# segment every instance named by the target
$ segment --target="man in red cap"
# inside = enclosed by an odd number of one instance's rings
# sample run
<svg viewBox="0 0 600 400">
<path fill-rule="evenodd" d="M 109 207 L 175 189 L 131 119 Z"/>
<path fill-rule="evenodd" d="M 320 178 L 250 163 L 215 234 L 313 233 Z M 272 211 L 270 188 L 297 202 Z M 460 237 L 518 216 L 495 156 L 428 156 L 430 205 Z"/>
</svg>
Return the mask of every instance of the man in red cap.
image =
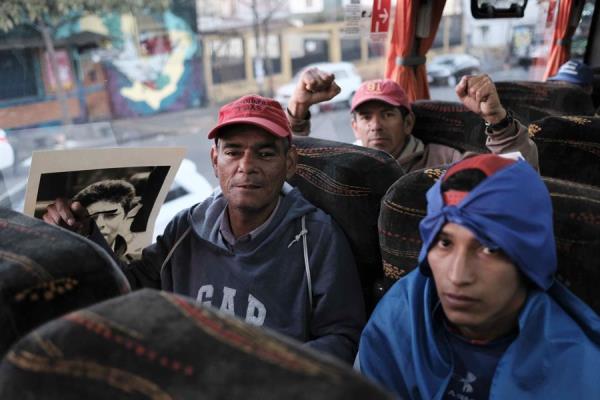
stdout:
<svg viewBox="0 0 600 400">
<path fill-rule="evenodd" d="M 352 119 L 351 125 L 358 144 L 372 148 L 385 151 L 397 159 L 401 166 L 407 171 L 451 163 L 461 159 L 465 156 L 461 151 L 445 145 L 433 143 L 425 144 L 411 133 L 416 121 L 406 94 L 402 87 L 392 80 L 379 79 L 363 82 L 354 95 L 351 106 Z M 464 76 L 456 87 L 456 94 L 466 107 L 483 118 L 486 122 L 487 146 L 490 151 L 497 154 L 519 151 L 529 163 L 537 169 L 538 164 L 537 147 L 528 137 L 527 129 L 514 119 L 510 113 L 501 105 L 494 83 L 487 75 Z M 295 135 L 308 135 L 310 130 L 310 118 L 309 107 L 332 98 L 339 93 L 340 89 L 334 81 L 334 75 L 311 67 L 303 73 L 288 104 L 288 118 Z"/>
<path fill-rule="evenodd" d="M 216 142 L 211 149 L 212 166 L 221 186 L 207 200 L 178 214 L 155 243 L 144 250 L 141 260 L 122 266 L 133 288 L 153 287 L 193 297 L 204 304 L 219 308 L 222 312 L 237 316 L 254 325 L 264 326 L 306 343 L 311 347 L 349 362 L 353 360 L 365 316 L 358 274 L 351 250 L 345 236 L 331 217 L 307 201 L 298 190 L 286 183 L 296 170 L 296 151 L 291 142 L 291 133 L 287 119 L 279 103 L 271 99 L 250 94 L 221 107 L 217 124 L 207 135 Z M 102 244 L 103 239 L 82 205 L 59 199 L 47 209 L 44 220 L 82 233 Z"/>
</svg>

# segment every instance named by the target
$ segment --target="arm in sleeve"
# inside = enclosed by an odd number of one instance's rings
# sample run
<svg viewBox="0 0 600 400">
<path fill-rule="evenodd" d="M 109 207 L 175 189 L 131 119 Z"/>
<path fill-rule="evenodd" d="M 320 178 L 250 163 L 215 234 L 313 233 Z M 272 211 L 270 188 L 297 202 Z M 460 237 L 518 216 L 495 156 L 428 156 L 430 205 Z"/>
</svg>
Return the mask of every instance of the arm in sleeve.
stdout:
<svg viewBox="0 0 600 400">
<path fill-rule="evenodd" d="M 486 146 L 493 154 L 499 154 L 519 151 L 532 167 L 539 171 L 538 153 L 536 145 L 529 137 L 527 128 L 516 119 L 508 127 L 499 131 L 487 132 Z"/>
<path fill-rule="evenodd" d="M 388 317 L 377 311 L 382 308 L 378 306 L 367 324 L 361 336 L 358 352 L 354 364 L 354 369 L 358 371 L 372 381 L 382 386 L 396 395 L 396 398 L 405 399 L 413 398 L 409 394 L 409 390 L 403 378 L 403 371 L 399 370 L 397 360 L 394 358 L 398 351 L 396 342 L 398 338 L 394 338 L 391 327 L 395 323 L 401 323 L 402 319 L 385 318 Z M 405 363 L 408 369 L 409 363 Z"/>
<path fill-rule="evenodd" d="M 306 343 L 311 348 L 331 354 L 348 363 L 352 363 L 356 353 L 359 337 L 365 321 L 364 303 L 357 269 L 352 252 L 345 236 L 335 222 L 331 219 L 331 225 L 323 223 L 321 231 L 316 237 L 310 241 L 315 248 L 309 248 L 311 263 L 313 290 L 313 310 L 310 322 L 310 340 Z M 309 228 L 309 236 L 312 234 Z"/>
<path fill-rule="evenodd" d="M 99 245 L 109 253 L 118 264 L 129 282 L 133 290 L 145 288 L 163 289 L 161 279 L 161 267 L 177 237 L 177 229 L 176 224 L 177 218 L 169 223 L 163 235 L 158 236 L 157 241 L 143 249 L 141 259 L 128 263 L 122 260 L 118 259 L 114 252 L 107 243 L 94 222 L 92 220 L 92 229 L 88 238 Z"/>
<path fill-rule="evenodd" d="M 307 111 L 306 118 L 299 118 L 294 116 L 290 113 L 289 109 L 286 109 L 286 114 L 291 130 L 294 135 L 301 136 L 309 136 L 311 128 L 311 116 L 310 111 Z"/>
</svg>

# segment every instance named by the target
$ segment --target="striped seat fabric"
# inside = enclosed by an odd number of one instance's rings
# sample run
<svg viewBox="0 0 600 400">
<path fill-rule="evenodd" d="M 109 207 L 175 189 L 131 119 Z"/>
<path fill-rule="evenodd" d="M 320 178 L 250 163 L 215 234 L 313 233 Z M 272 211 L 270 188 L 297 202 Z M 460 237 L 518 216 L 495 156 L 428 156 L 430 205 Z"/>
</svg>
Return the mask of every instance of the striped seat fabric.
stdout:
<svg viewBox="0 0 600 400">
<path fill-rule="evenodd" d="M 40 327 L 15 345 L 0 364 L 0 397 L 4 400 L 23 400 L 34 399 L 59 400 L 154 399 L 158 400 L 185 399 L 308 399 L 390 399 L 384 393 L 346 366 L 318 354 L 297 343 L 263 329 L 251 326 L 237 319 L 196 303 L 193 299 L 149 289 L 144 289 L 74 312 Z"/>
<path fill-rule="evenodd" d="M 597 294 L 597 284 L 600 280 L 600 236 L 600 189 L 568 181 L 544 177 L 543 179 L 550 193 L 553 205 L 554 227 L 558 259 L 558 269 L 557 278 L 562 282 L 576 295 L 600 314 L 600 298 Z M 418 256 L 422 243 L 419 233 L 419 222 L 426 214 L 426 192 L 445 171 L 445 167 L 413 171 L 404 176 L 391 186 L 382 201 L 382 207 L 378 224 L 386 287 L 390 286 L 416 267 Z"/>
</svg>

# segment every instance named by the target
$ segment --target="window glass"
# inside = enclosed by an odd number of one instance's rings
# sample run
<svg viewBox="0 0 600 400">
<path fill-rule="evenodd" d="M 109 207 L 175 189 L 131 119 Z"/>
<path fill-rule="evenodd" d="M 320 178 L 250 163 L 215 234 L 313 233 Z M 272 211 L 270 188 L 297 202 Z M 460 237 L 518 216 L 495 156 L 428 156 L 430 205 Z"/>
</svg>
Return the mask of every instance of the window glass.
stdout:
<svg viewBox="0 0 600 400">
<path fill-rule="evenodd" d="M 0 100 L 5 100 L 18 99 L 37 95 L 38 91 L 35 64 L 35 58 L 33 52 L 29 49 L 14 49 L 8 50 L 0 51 L 0 87 L 3 87 L 0 91 Z"/>
<path fill-rule="evenodd" d="M 244 42 L 242 38 L 218 39 L 210 41 L 211 55 L 212 83 L 220 83 L 232 81 L 242 80 L 246 78 L 246 73 L 244 59 L 245 55 L 244 46 Z"/>
<path fill-rule="evenodd" d="M 122 0 L 123 4 L 132 4 L 132 13 L 105 12 L 90 2 L 92 9 L 83 14 L 61 15 L 49 29 L 54 50 L 52 57 L 38 25 L 30 21 L 0 32 L 0 131 L 0 203 L 18 209 L 22 204 L 32 152 L 38 150 L 97 147 L 148 146 L 185 146 L 188 150 L 187 157 L 212 187 L 218 184 L 208 156 L 212 143 L 205 137 L 217 119 L 219 106 L 243 95 L 254 93 L 275 97 L 285 107 L 295 87 L 294 77 L 307 66 L 319 65 L 344 82 L 340 94 L 330 101 L 312 108 L 312 136 L 351 143 L 355 140 L 349 121 L 349 105 L 360 82 L 384 76 L 391 33 L 382 41 L 370 35 L 373 0 L 309 1 L 275 0 L 173 0 L 167 10 L 154 10 L 150 8 L 156 1 Z M 470 2 L 466 0 L 447 0 L 437 33 L 426 59 L 431 98 L 439 100 L 457 101 L 454 85 L 464 73 L 487 73 L 495 80 L 540 80 L 543 76 L 557 13 L 556 0 L 529 1 L 523 19 L 475 20 L 470 14 Z M 572 40 L 572 56 L 582 58 L 585 53 L 595 4 L 593 0 L 586 0 L 580 21 Z M 354 34 L 348 30 L 349 6 L 361 8 L 353 15 L 359 17 Z M 392 1 L 392 9 L 388 16 L 392 29 L 396 5 L 403 2 Z M 0 26 L 6 27 L 6 17 L 0 14 Z M 2 163 L 8 153 L 13 154 L 8 165 Z M 13 4 L 22 4 L 17 0 L 1 0 Z"/>
</svg>

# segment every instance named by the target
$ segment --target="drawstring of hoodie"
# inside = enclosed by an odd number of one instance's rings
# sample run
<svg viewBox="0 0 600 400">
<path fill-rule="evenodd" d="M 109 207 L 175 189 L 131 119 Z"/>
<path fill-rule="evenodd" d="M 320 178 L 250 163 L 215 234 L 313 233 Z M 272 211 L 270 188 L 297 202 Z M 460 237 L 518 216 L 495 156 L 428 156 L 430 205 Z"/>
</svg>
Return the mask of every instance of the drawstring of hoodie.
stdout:
<svg viewBox="0 0 600 400">
<path fill-rule="evenodd" d="M 289 248 L 295 243 L 299 241 L 301 237 L 302 238 L 304 258 L 305 270 L 307 279 L 308 295 L 309 302 L 310 306 L 310 312 L 312 316 L 313 305 L 312 290 L 312 280 L 311 276 L 309 260 L 308 251 L 307 236 L 308 232 L 306 228 L 305 217 L 306 216 L 302 216 L 301 221 L 301 230 L 289 244 L 288 247 Z"/>
<path fill-rule="evenodd" d="M 295 236 L 293 240 L 288 244 L 287 248 L 290 248 L 293 244 L 297 242 L 304 236 L 309 232 L 303 227 L 301 231 L 296 235 Z M 303 219 L 304 222 L 304 217 L 302 217 Z"/>
</svg>

